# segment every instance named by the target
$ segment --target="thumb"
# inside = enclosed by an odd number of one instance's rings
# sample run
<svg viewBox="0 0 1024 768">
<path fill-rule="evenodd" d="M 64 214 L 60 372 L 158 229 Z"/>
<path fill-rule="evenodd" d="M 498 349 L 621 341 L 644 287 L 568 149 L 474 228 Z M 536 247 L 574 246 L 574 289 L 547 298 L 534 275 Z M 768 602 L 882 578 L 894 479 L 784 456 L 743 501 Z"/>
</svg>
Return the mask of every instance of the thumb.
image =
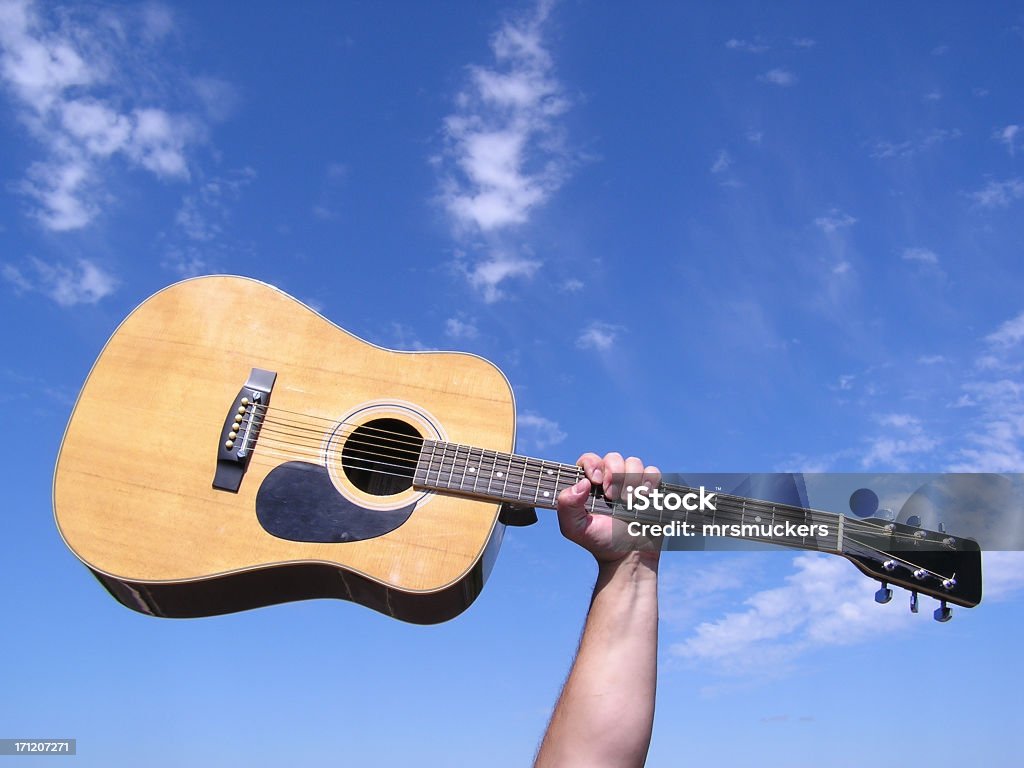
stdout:
<svg viewBox="0 0 1024 768">
<path fill-rule="evenodd" d="M 560 526 L 563 533 L 568 536 L 585 528 L 589 513 L 585 505 L 591 491 L 591 482 L 586 478 L 582 478 L 576 484 L 565 489 L 559 494 L 557 501 L 557 509 Z"/>
</svg>

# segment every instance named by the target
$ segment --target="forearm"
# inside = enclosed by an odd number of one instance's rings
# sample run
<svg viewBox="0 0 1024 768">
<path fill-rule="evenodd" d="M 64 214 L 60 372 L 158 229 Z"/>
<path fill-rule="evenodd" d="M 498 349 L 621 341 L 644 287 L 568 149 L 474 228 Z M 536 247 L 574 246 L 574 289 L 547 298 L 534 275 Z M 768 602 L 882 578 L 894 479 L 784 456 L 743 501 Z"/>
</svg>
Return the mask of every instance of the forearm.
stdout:
<svg viewBox="0 0 1024 768">
<path fill-rule="evenodd" d="M 657 670 L 657 553 L 634 553 L 617 562 L 601 564 L 593 600 L 574 666 L 560 697 L 536 762 L 536 766 L 643 766 L 651 737 Z"/>
</svg>

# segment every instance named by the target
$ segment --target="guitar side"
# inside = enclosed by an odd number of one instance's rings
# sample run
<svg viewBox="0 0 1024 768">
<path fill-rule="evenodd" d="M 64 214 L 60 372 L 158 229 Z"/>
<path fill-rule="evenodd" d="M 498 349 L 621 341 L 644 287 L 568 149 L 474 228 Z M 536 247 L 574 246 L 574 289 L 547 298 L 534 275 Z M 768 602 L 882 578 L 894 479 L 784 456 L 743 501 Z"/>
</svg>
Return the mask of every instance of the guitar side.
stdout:
<svg viewBox="0 0 1024 768">
<path fill-rule="evenodd" d="M 219 276 L 191 279 L 162 290 L 139 306 L 116 330 L 93 367 L 73 411 L 58 458 L 53 490 L 56 524 L 66 543 L 120 602 L 144 613 L 180 617 L 223 613 L 291 600 L 319 597 L 347 598 L 401 619 L 423 623 L 446 620 L 465 609 L 480 591 L 502 536 L 495 503 L 406 490 L 383 498 L 366 491 L 343 470 L 340 451 L 349 426 L 380 418 L 405 421 L 424 436 L 501 451 L 513 449 L 516 411 L 511 388 L 501 372 L 482 358 L 461 353 L 408 353 L 382 349 L 356 338 L 277 289 L 246 278 Z M 370 522 L 401 508 L 412 512 L 393 530 L 342 540 L 295 540 L 271 533 L 256 512 L 261 487 L 272 484 L 282 464 L 295 459 L 326 466 L 336 490 Z M 314 435 L 308 428 L 300 441 L 282 432 L 276 446 L 261 435 L 237 492 L 212 487 L 221 431 L 233 399 L 254 368 L 277 373 L 270 407 L 292 419 L 325 427 Z M 273 514 L 304 520 L 314 513 L 289 498 Z"/>
</svg>

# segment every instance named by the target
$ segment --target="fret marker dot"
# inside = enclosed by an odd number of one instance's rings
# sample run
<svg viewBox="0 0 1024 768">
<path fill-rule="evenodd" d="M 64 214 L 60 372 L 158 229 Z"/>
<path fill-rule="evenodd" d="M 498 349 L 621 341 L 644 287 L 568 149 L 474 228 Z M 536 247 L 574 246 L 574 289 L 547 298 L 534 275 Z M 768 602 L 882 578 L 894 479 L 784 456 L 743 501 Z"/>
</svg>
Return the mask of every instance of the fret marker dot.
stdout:
<svg viewBox="0 0 1024 768">
<path fill-rule="evenodd" d="M 550 492 L 544 490 L 543 495 L 546 498 L 551 496 Z"/>
<path fill-rule="evenodd" d="M 554 474 L 552 469 L 547 469 L 546 474 L 550 476 L 550 475 Z"/>
<path fill-rule="evenodd" d="M 469 470 L 470 473 L 474 473 L 476 472 L 476 468 L 474 467 L 470 467 Z"/>
<path fill-rule="evenodd" d="M 756 516 L 755 518 L 755 522 L 758 523 L 762 522 L 761 521 L 761 517 L 760 516 Z"/>
<path fill-rule="evenodd" d="M 499 471 L 495 473 L 495 475 L 496 477 L 501 478 L 503 475 L 504 474 L 500 471 Z"/>
</svg>

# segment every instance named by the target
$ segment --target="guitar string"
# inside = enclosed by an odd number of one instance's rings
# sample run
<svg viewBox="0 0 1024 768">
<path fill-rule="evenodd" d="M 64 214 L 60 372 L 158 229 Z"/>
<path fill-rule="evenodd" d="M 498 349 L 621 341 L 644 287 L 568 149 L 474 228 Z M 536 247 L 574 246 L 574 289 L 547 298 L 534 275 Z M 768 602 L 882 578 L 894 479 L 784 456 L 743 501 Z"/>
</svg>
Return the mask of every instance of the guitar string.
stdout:
<svg viewBox="0 0 1024 768">
<path fill-rule="evenodd" d="M 759 500 L 746 499 L 719 494 L 725 503 L 743 506 L 742 512 L 752 515 L 771 515 L 776 521 L 806 524 L 819 511 L 805 508 L 779 509 L 779 505 Z M 402 463 L 383 461 L 394 458 L 390 454 L 365 450 L 349 458 L 351 464 L 342 466 L 374 472 L 375 466 L 391 468 L 400 471 L 384 473 L 410 478 L 415 472 L 415 466 L 412 462 Z M 523 491 L 527 485 L 538 487 L 533 495 L 539 502 L 544 491 L 552 498 L 560 491 L 559 483 L 543 476 L 542 468 L 531 468 L 525 465 L 519 475 L 509 475 L 514 485 L 517 481 Z M 324 445 L 306 445 L 301 452 L 294 452 L 294 457 L 322 460 L 325 454 Z M 853 534 L 858 531 L 867 534 L 881 529 L 877 526 L 862 523 L 854 518 L 846 518 L 845 529 Z M 916 541 L 913 536 L 892 530 L 889 535 L 895 539 L 910 542 Z M 269 440 L 265 444 L 279 449 L 280 455 L 287 456 L 290 449 L 281 449 L 280 444 L 294 444 Z M 374 447 L 380 447 L 372 441 L 349 438 L 346 444 L 352 443 Z M 582 478 L 582 470 L 577 466 L 574 475 Z M 830 512 L 819 512 L 828 515 L 829 522 L 836 514 Z M 452 472 L 458 472 L 458 467 L 453 463 Z M 561 487 L 567 487 L 572 482 L 563 482 Z"/>
<path fill-rule="evenodd" d="M 349 437 L 348 442 L 352 442 L 350 436 L 359 429 L 380 433 L 382 440 L 405 445 L 414 446 L 404 451 L 419 456 L 422 446 L 422 439 L 411 436 L 407 434 L 372 426 L 367 423 L 351 428 L 346 435 L 344 430 L 335 429 L 334 436 L 341 438 Z M 894 538 L 911 541 L 915 538 L 910 535 L 894 531 L 890 532 L 885 531 L 886 524 L 878 524 L 852 518 L 847 518 L 846 526 L 849 530 L 866 533 L 880 532 L 879 536 L 887 533 Z M 299 422 L 279 420 L 265 417 L 263 424 L 270 422 L 273 426 L 286 425 L 314 434 L 323 436 L 323 432 L 318 428 L 304 425 Z M 353 426 L 349 422 L 334 422 L 327 418 L 303 414 L 274 406 L 273 410 L 290 414 L 339 426 L 343 424 L 347 426 Z M 770 511 L 777 515 L 783 512 L 776 507 L 785 505 L 773 505 L 759 500 L 738 498 L 749 505 L 760 505 L 766 508 L 762 511 L 766 514 Z M 835 513 L 825 511 L 799 508 L 794 508 L 792 512 L 805 518 L 809 514 L 819 513 L 832 517 L 836 517 Z M 538 460 L 514 454 L 505 454 L 510 464 L 516 460 L 523 461 L 525 470 L 529 468 L 529 464 Z M 455 448 L 457 453 L 464 448 L 470 456 L 474 450 L 483 454 L 484 450 L 450 443 L 441 444 Z M 317 445 L 305 444 L 306 448 L 314 448 L 318 453 L 321 445 L 319 441 Z M 270 410 L 270 406 L 254 405 L 265 413 Z M 294 433 L 285 433 L 278 430 L 278 434 L 286 434 L 290 436 Z M 400 451 L 405 449 L 394 448 L 393 450 Z M 279 441 L 284 445 L 289 441 Z M 372 444 L 364 441 L 365 445 Z M 386 458 L 393 458 L 388 454 Z M 497 457 L 499 452 L 494 452 Z"/>
<path fill-rule="evenodd" d="M 742 507 L 739 511 L 724 509 L 716 511 L 717 518 L 724 520 L 732 519 L 741 524 L 755 525 L 760 524 L 772 525 L 786 523 L 807 524 L 809 514 L 813 515 L 814 510 L 803 511 L 799 507 L 789 511 L 777 509 L 779 505 L 724 495 L 726 503 L 736 506 L 736 500 L 741 501 Z M 399 464 L 382 461 L 373 461 L 363 456 L 350 457 L 350 463 L 340 462 L 342 467 L 409 479 L 414 476 L 415 468 L 412 464 Z M 562 490 L 558 486 L 567 487 L 573 482 L 557 482 L 544 477 L 539 470 L 535 473 L 529 471 L 524 466 L 524 472 L 517 480 L 514 476 L 511 481 L 515 485 L 518 481 L 521 491 L 526 490 L 526 484 L 535 485 L 537 489 L 533 494 L 535 504 L 541 504 L 541 492 L 545 490 L 551 495 L 545 498 L 552 499 Z M 299 453 L 277 448 L 276 453 L 280 458 L 293 458 L 298 457 L 322 460 L 324 455 L 322 450 Z M 844 534 L 873 533 L 877 530 L 874 526 L 860 527 L 855 520 L 847 519 L 844 528 Z M 913 542 L 918 540 L 913 536 L 894 532 L 890 537 Z M 760 514 L 771 515 L 771 522 L 760 521 Z M 381 466 L 401 470 L 394 473 L 376 468 Z M 649 518 L 657 522 L 664 522 L 663 515 Z M 582 470 L 576 466 L 574 475 L 582 477 Z M 451 468 L 451 474 L 457 473 L 458 468 L 454 463 Z M 488 479 L 488 490 L 494 482 L 494 477 Z M 466 491 L 465 487 L 455 488 L 450 485 L 449 489 Z M 392 458 L 384 454 L 377 454 L 386 458 Z M 748 522 L 747 513 L 753 516 Z M 277 447 L 267 443 L 268 448 Z M 766 507 L 760 511 L 759 506 Z"/>
<path fill-rule="evenodd" d="M 766 542 L 764 536 L 745 537 L 723 534 L 724 538 L 750 539 L 767 543 L 777 542 L 781 546 L 797 547 L 818 551 L 839 552 L 835 547 L 827 545 L 832 536 L 825 536 L 826 544 L 822 546 L 817 544 L 817 537 L 802 537 L 790 536 L 774 537 Z M 609 509 L 592 508 L 592 513 L 612 516 L 621 520 L 635 520 L 655 524 L 665 524 L 663 515 L 627 509 L 621 502 L 607 502 Z M 876 553 L 884 555 L 903 565 L 910 570 L 921 570 L 941 581 L 945 576 L 913 562 L 897 554 L 883 551 L 855 538 L 844 530 L 844 542 L 866 551 L 862 553 L 866 556 Z M 353 468 L 412 481 L 412 476 L 406 473 L 399 473 L 340 462 L 343 469 Z M 716 516 L 721 525 L 743 525 L 744 515 L 722 509 Z M 275 467 L 280 465 L 273 461 L 258 461 L 255 454 L 252 462 L 265 466 Z M 288 453 L 272 452 L 267 458 L 271 458 L 275 455 L 281 458 L 290 458 Z M 553 507 L 549 506 L 550 500 L 542 500 L 538 499 L 534 505 Z M 920 585 L 920 591 L 930 594 L 927 585 Z M 806 538 L 815 541 L 815 546 L 805 543 Z M 935 595 L 941 598 L 941 593 L 935 592 Z M 425 490 L 444 490 L 429 488 Z"/>
<path fill-rule="evenodd" d="M 405 434 L 364 424 L 363 429 L 381 433 L 381 439 L 387 439 L 389 442 L 402 443 L 413 446 L 403 452 L 414 454 L 418 457 L 422 449 L 422 442 Z M 853 518 L 847 518 L 846 527 L 853 532 L 860 532 L 867 533 L 885 530 L 885 524 L 875 524 Z M 305 430 L 310 432 L 319 433 L 318 429 L 306 426 L 299 423 L 280 420 L 281 424 Z M 797 508 L 794 512 L 799 515 L 805 516 L 819 512 L 832 516 L 836 513 L 816 510 Z M 898 532 L 891 532 L 894 538 L 900 538 L 911 541 L 915 538 L 911 535 Z M 455 447 L 457 455 L 461 448 L 465 448 L 470 455 L 473 450 L 483 450 L 481 449 L 474 449 L 468 446 L 460 446 L 456 444 L 447 443 L 447 445 Z M 749 500 L 736 497 L 741 501 L 748 504 L 752 502 L 768 507 L 769 503 L 758 500 Z M 526 462 L 537 461 L 526 457 L 519 457 L 514 454 L 508 454 L 510 461 L 519 458 Z M 368 441 L 364 440 L 359 443 L 365 445 L 371 445 L 375 448 L 382 447 L 373 444 Z M 773 514 L 778 514 L 777 505 L 771 505 Z M 274 408 L 295 415 L 303 415 L 296 412 L 280 409 Z M 347 434 L 351 435 L 360 428 L 356 427 Z M 336 435 L 345 436 L 342 432 L 335 432 Z M 278 434 L 294 434 L 279 431 Z M 458 462 L 458 455 L 452 459 Z M 403 449 L 392 448 L 397 451 L 403 451 Z M 347 442 L 356 442 L 350 438 Z M 523 468 L 528 470 L 528 464 Z M 763 513 L 768 513 L 766 508 Z M 752 509 L 752 513 L 758 511 Z M 384 434 L 389 437 L 384 438 Z"/>
<path fill-rule="evenodd" d="M 816 513 L 836 517 L 835 513 L 805 508 L 779 509 L 790 505 L 780 505 L 765 501 L 740 497 L 733 497 L 727 494 L 717 494 L 730 503 L 739 503 L 748 508 L 751 514 L 772 514 L 784 521 L 794 522 L 800 520 L 804 523 Z M 876 531 L 884 531 L 884 525 L 880 526 L 851 518 L 847 518 L 846 527 L 852 532 L 870 533 Z M 278 445 L 299 446 L 304 449 L 306 457 L 319 457 L 323 451 L 323 443 L 314 444 L 302 444 L 270 438 Z M 524 485 L 529 481 L 538 481 L 538 487 L 544 480 L 541 468 L 534 468 L 524 462 L 519 484 Z M 364 449 L 357 455 L 350 457 L 354 460 L 370 462 L 372 457 L 379 459 L 401 459 L 389 453 Z M 352 444 L 377 449 L 383 447 L 371 440 L 353 438 L 350 433 L 346 445 Z M 912 535 L 894 531 L 889 533 L 892 537 L 909 541 L 916 540 Z M 399 468 L 411 468 L 412 462 L 400 464 L 380 460 L 381 465 Z M 456 463 L 460 462 L 463 456 L 452 457 L 452 473 L 457 471 Z M 419 457 L 422 448 L 415 451 L 407 450 L 402 452 Z M 547 491 L 557 490 L 557 486 L 553 485 Z M 576 467 L 577 476 L 582 476 L 581 471 Z M 467 456 L 470 449 L 466 446 Z M 515 470 L 511 465 L 508 470 Z"/>
</svg>

